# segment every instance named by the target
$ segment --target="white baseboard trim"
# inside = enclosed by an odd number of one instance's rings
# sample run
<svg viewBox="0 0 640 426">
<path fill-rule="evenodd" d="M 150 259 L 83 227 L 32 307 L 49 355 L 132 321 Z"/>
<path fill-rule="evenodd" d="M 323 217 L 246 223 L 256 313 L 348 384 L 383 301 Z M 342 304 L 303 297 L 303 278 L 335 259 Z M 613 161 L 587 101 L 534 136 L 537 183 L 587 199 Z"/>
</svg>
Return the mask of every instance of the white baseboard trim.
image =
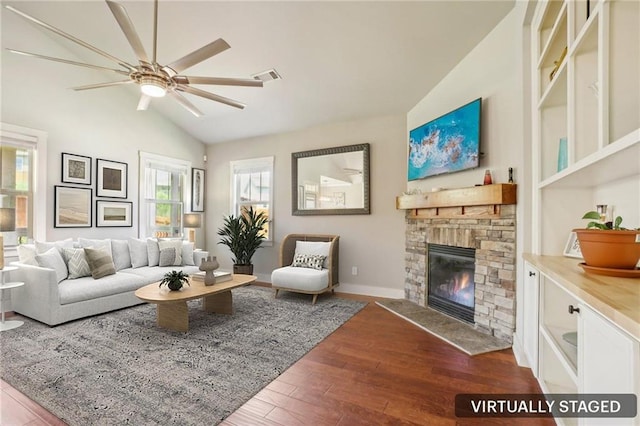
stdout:
<svg viewBox="0 0 640 426">
<path fill-rule="evenodd" d="M 404 289 L 393 289 L 363 285 L 355 284 L 341 283 L 336 289 L 336 293 L 343 293 L 354 294 L 385 298 L 396 299 L 404 299 Z"/>
<path fill-rule="evenodd" d="M 526 367 L 531 368 L 529 364 L 528 359 L 521 345 L 520 338 L 518 334 L 514 332 L 513 337 L 512 348 L 517 364 L 522 367 Z"/>
</svg>

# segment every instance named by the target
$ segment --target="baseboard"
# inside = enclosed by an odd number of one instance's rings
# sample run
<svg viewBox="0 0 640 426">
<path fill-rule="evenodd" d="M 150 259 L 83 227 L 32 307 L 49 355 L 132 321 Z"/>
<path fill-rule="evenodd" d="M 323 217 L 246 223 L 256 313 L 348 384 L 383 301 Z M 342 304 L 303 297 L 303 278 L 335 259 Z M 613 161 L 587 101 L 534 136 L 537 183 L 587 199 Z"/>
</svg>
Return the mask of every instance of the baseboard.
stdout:
<svg viewBox="0 0 640 426">
<path fill-rule="evenodd" d="M 385 298 L 396 299 L 404 299 L 404 289 L 394 289 L 363 285 L 343 283 L 336 287 L 336 293 L 344 293 L 362 295 Z"/>
<path fill-rule="evenodd" d="M 523 348 L 521 345 L 520 339 L 517 333 L 513 334 L 512 350 L 514 354 L 517 364 L 522 367 L 526 367 L 531 368 L 529 364 L 528 359 L 524 352 Z"/>
</svg>

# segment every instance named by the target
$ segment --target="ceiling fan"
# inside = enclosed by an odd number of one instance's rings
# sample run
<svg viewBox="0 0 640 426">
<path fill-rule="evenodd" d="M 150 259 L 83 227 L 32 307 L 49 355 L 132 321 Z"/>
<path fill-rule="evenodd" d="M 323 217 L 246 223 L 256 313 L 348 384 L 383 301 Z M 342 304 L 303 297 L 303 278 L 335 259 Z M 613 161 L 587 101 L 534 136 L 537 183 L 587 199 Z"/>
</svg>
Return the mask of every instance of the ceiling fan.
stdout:
<svg viewBox="0 0 640 426">
<path fill-rule="evenodd" d="M 118 64 L 122 69 L 116 69 L 11 49 L 6 49 L 17 54 L 100 70 L 110 71 L 129 77 L 124 80 L 87 85 L 72 88 L 77 91 L 131 84 L 139 84 L 142 93 L 137 109 L 146 111 L 152 98 L 168 95 L 197 117 L 204 115 L 180 92 L 185 92 L 241 109 L 247 106 L 240 102 L 193 87 L 190 84 L 263 87 L 263 81 L 251 78 L 195 77 L 182 75 L 183 71 L 230 48 L 228 43 L 220 38 L 164 66 L 159 64 L 156 59 L 157 47 L 158 0 L 154 2 L 153 54 L 150 60 L 131 20 L 123 6 L 111 0 L 106 0 L 107 4 L 132 48 L 138 60 L 138 65 L 133 65 L 115 57 L 77 38 L 8 5 L 6 8 L 22 17 L 88 49 Z"/>
</svg>

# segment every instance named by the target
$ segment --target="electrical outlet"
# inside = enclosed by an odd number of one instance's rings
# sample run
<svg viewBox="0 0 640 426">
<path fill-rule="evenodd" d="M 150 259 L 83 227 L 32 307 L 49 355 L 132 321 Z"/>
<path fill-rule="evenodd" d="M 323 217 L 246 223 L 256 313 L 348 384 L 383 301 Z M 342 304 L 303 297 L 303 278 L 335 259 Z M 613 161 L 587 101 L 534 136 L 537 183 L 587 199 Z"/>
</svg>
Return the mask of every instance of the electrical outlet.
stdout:
<svg viewBox="0 0 640 426">
<path fill-rule="evenodd" d="M 357 274 L 358 276 L 358 267 L 356 266 L 352 266 L 352 275 L 356 276 Z"/>
</svg>

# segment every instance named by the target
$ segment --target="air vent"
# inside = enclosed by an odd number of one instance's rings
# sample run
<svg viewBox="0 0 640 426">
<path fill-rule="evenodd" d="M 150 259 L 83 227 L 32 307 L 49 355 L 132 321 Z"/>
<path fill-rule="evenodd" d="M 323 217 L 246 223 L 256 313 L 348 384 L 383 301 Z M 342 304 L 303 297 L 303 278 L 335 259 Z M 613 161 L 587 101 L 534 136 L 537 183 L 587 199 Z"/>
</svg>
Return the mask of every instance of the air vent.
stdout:
<svg viewBox="0 0 640 426">
<path fill-rule="evenodd" d="M 282 79 L 282 78 L 279 74 L 275 69 L 269 69 L 271 70 L 264 71 L 254 75 L 252 75 L 253 78 L 265 82 Z"/>
</svg>

